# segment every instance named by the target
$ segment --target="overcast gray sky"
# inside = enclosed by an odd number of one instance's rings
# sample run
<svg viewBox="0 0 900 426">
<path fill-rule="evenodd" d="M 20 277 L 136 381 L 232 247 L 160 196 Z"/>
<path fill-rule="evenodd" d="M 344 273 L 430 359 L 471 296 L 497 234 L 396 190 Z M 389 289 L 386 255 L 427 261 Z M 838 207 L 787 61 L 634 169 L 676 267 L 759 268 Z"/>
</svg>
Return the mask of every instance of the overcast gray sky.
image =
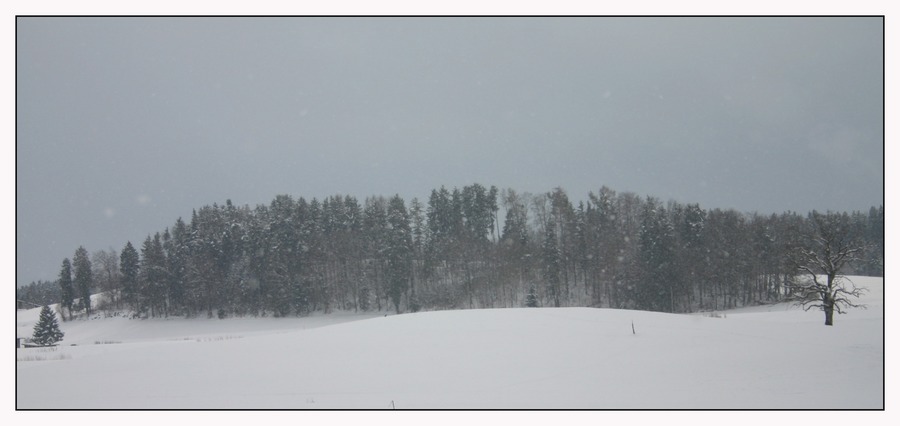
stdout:
<svg viewBox="0 0 900 426">
<path fill-rule="evenodd" d="M 879 18 L 18 18 L 16 30 L 16 283 L 55 279 L 62 261 L 83 244 L 91 252 L 139 242 L 201 206 L 231 199 L 236 205 L 267 203 L 278 194 L 320 198 L 334 194 L 427 197 L 431 189 L 478 183 L 536 193 L 562 186 L 576 202 L 602 186 L 686 203 L 764 213 L 819 210 L 864 210 L 884 203 L 883 108 L 883 20 Z"/>
</svg>

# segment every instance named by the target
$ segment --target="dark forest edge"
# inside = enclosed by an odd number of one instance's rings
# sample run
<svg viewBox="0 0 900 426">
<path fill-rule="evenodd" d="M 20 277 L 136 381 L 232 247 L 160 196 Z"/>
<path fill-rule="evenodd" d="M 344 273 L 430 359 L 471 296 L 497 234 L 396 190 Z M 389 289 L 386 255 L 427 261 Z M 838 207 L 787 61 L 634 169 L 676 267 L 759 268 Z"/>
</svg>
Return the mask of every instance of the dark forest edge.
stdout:
<svg viewBox="0 0 900 426">
<path fill-rule="evenodd" d="M 812 243 L 817 224 L 825 223 L 856 249 L 839 272 L 850 275 L 883 276 L 884 230 L 883 206 L 871 207 L 868 213 L 750 214 L 642 197 L 603 188 L 574 205 L 562 188 L 535 195 L 474 184 L 465 187 L 433 190 L 426 204 L 414 198 L 408 204 L 398 195 L 368 197 L 362 202 L 352 196 L 336 195 L 321 200 L 279 195 L 267 206 L 208 205 L 194 211 L 188 223 L 179 217 L 171 227 L 147 237 L 138 251 L 129 241 L 119 253 L 112 249 L 89 253 L 80 246 L 71 261 L 64 259 L 58 281 L 33 283 L 17 289 L 17 300 L 43 305 L 61 302 L 63 320 L 98 310 L 129 311 L 140 317 L 304 316 L 313 312 L 391 310 L 398 313 L 428 310 L 538 306 L 582 306 L 676 312 L 717 310 L 796 299 L 793 291 L 804 278 L 796 255 L 822 249 Z M 107 296 L 95 307 L 86 295 L 102 292 Z M 505 220 L 498 220 L 501 206 Z"/>
</svg>

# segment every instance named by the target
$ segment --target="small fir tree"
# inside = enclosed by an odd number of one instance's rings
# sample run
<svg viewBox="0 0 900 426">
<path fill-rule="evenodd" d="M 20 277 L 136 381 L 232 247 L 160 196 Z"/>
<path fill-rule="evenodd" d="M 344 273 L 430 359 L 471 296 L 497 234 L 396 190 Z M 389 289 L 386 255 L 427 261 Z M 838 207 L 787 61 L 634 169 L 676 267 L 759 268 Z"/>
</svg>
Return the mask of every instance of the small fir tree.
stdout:
<svg viewBox="0 0 900 426">
<path fill-rule="evenodd" d="M 538 307 L 538 302 L 534 287 L 532 286 L 529 291 L 530 292 L 526 295 L 526 299 L 525 301 L 526 307 Z"/>
<path fill-rule="evenodd" d="M 370 292 L 369 287 L 365 286 L 360 289 L 358 299 L 358 305 L 359 309 L 363 311 L 367 311 L 371 308 L 370 303 Z"/>
<path fill-rule="evenodd" d="M 52 345 L 57 342 L 62 340 L 64 334 L 60 329 L 55 314 L 46 304 L 41 310 L 38 323 L 35 325 L 33 335 L 33 341 L 40 345 Z"/>
</svg>

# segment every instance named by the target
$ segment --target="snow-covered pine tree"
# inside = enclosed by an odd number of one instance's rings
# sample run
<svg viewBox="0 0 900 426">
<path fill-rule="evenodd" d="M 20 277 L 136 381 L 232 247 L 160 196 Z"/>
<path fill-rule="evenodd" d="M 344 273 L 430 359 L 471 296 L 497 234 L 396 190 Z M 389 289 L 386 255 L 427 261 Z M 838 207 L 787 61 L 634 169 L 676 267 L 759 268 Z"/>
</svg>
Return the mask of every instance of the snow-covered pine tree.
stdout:
<svg viewBox="0 0 900 426">
<path fill-rule="evenodd" d="M 387 239 L 386 257 L 387 263 L 388 293 L 397 313 L 400 314 L 400 303 L 401 297 L 408 289 L 412 271 L 413 242 L 411 234 L 409 217 L 403 199 L 396 195 L 389 201 L 387 221 L 389 225 Z"/>
<path fill-rule="evenodd" d="M 358 305 L 359 309 L 365 312 L 369 310 L 371 306 L 370 305 L 370 291 L 367 285 L 360 288 L 358 296 Z"/>
<path fill-rule="evenodd" d="M 535 289 L 532 285 L 529 290 L 528 294 L 526 295 L 525 302 L 525 306 L 528 307 L 538 307 L 538 302 L 537 297 L 535 293 Z"/>
<path fill-rule="evenodd" d="M 139 256 L 137 251 L 133 246 L 129 240 L 121 251 L 119 264 L 122 277 L 121 280 L 122 284 L 123 296 L 126 306 L 136 312 L 140 311 L 138 293 L 139 261 Z"/>
<path fill-rule="evenodd" d="M 188 269 L 189 249 L 189 230 L 186 223 L 179 217 L 172 229 L 171 237 L 166 248 L 166 262 L 169 280 L 168 285 L 169 302 L 172 308 L 178 313 L 183 313 L 186 304 L 185 295 Z"/>
<path fill-rule="evenodd" d="M 141 252 L 140 271 L 138 279 L 141 299 L 147 302 L 152 317 L 160 314 L 165 311 L 165 306 L 167 277 L 166 260 L 160 234 L 157 232 L 152 238 L 148 235 L 142 247 Z"/>
<path fill-rule="evenodd" d="M 561 273 L 561 254 L 557 242 L 557 238 L 552 225 L 547 225 L 544 240 L 542 245 L 541 260 L 543 272 L 543 276 L 547 290 L 548 295 L 554 300 L 554 307 L 560 307 L 561 285 L 560 275 Z"/>
<path fill-rule="evenodd" d="M 74 289 L 72 279 L 72 272 L 71 263 L 67 257 L 63 261 L 59 278 L 59 284 L 61 288 L 61 306 L 66 308 L 68 310 L 70 319 L 72 318 L 72 310 L 74 303 Z"/>
<path fill-rule="evenodd" d="M 639 282 L 634 295 L 635 300 L 639 309 L 657 311 L 674 312 L 674 301 L 675 261 L 675 238 L 674 229 L 669 220 L 665 208 L 654 198 L 648 197 L 641 215 L 641 226 L 639 232 L 640 255 L 643 277 Z"/>
<path fill-rule="evenodd" d="M 55 314 L 46 304 L 41 310 L 38 323 L 35 325 L 33 333 L 33 341 L 40 345 L 52 345 L 57 342 L 62 340 L 64 334 L 60 329 Z"/>
<path fill-rule="evenodd" d="M 365 245 L 364 256 L 369 259 L 365 274 L 372 285 L 369 289 L 371 294 L 374 298 L 374 309 L 380 311 L 382 307 L 382 302 L 387 295 L 386 282 L 386 270 L 388 238 L 387 201 L 384 197 L 370 197 L 366 199 L 363 211 L 363 240 Z"/>
<path fill-rule="evenodd" d="M 74 286 L 81 301 L 81 306 L 83 306 L 87 315 L 91 315 L 91 291 L 93 287 L 93 276 L 91 262 L 87 251 L 82 245 L 76 251 L 72 261 L 74 270 Z"/>
</svg>

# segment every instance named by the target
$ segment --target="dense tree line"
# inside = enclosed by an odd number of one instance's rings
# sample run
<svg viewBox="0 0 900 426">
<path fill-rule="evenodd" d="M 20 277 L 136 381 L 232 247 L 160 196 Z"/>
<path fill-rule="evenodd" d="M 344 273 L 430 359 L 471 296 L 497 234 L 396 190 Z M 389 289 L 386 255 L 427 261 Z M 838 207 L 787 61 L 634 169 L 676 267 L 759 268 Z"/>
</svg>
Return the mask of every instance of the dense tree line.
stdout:
<svg viewBox="0 0 900 426">
<path fill-rule="evenodd" d="M 32 282 L 27 285 L 16 288 L 16 300 L 29 303 L 34 306 L 42 306 L 55 304 L 61 302 L 61 290 L 58 281 L 46 281 L 40 280 L 36 282 Z"/>
<path fill-rule="evenodd" d="M 710 209 L 617 192 L 605 187 L 574 205 L 561 188 L 535 195 L 474 184 L 458 189 L 436 188 L 425 203 L 413 198 L 408 204 L 400 196 L 359 199 L 341 194 L 320 200 L 278 195 L 269 205 L 235 206 L 229 201 L 195 210 L 187 223 L 180 218 L 171 227 L 147 237 L 138 248 L 128 241 L 118 255 L 114 250 L 96 252 L 89 260 L 85 249 L 79 248 L 72 261 L 64 260 L 58 281 L 63 307 L 90 311 L 90 303 L 72 307 L 76 297 L 85 300 L 85 286 L 107 293 L 103 308 L 129 309 L 146 316 L 183 316 L 305 315 L 315 311 L 350 310 L 392 310 L 396 312 L 464 308 L 540 306 L 591 306 L 677 312 L 722 309 L 781 300 L 788 296 L 798 272 L 790 254 L 803 242 L 802 231 L 809 218 L 790 212 L 777 215 L 742 214 L 732 210 Z M 846 218 L 854 237 L 865 243 L 865 253 L 845 266 L 845 273 L 879 275 L 883 273 L 883 207 L 871 208 L 868 213 L 826 213 Z"/>
</svg>

